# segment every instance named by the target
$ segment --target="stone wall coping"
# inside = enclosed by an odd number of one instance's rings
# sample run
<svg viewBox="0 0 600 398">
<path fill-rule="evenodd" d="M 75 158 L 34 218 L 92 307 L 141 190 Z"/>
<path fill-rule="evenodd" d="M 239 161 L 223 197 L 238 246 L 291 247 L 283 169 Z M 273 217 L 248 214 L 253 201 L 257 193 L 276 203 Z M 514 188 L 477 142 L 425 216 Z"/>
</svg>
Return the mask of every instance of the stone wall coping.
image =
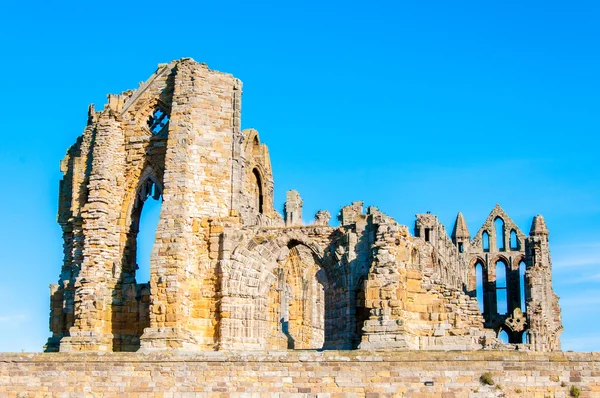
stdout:
<svg viewBox="0 0 600 398">
<path fill-rule="evenodd" d="M 78 353 L 0 353 L 0 363 L 32 363 L 51 362 L 60 363 L 64 362 L 81 363 L 97 362 L 101 363 L 128 362 L 220 362 L 226 363 L 245 362 L 260 362 L 264 363 L 275 362 L 287 363 L 296 362 L 329 362 L 336 363 L 359 362 L 397 362 L 401 363 L 430 362 L 569 362 L 600 362 L 600 352 L 535 352 L 501 351 L 395 351 L 319 351 L 307 350 L 305 351 L 272 351 L 192 352 L 176 351 L 166 352 L 128 353 L 119 352 L 113 353 L 84 352 Z"/>
</svg>

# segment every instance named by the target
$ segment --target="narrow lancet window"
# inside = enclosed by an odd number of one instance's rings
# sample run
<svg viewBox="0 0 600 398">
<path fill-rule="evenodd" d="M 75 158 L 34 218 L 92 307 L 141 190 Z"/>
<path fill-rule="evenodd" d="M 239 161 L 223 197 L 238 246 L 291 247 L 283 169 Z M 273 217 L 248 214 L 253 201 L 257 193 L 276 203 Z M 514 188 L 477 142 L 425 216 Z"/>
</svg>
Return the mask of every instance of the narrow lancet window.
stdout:
<svg viewBox="0 0 600 398">
<path fill-rule="evenodd" d="M 502 251 L 505 249 L 504 223 L 504 222 L 501 217 L 497 217 L 494 222 L 495 228 L 495 234 L 496 246 L 497 250 Z"/>
<path fill-rule="evenodd" d="M 484 312 L 484 305 L 483 282 L 483 266 L 480 261 L 475 265 L 476 283 L 476 296 L 478 303 L 481 314 Z"/>
<path fill-rule="evenodd" d="M 150 259 L 152 250 L 156 237 L 156 231 L 158 224 L 162 201 L 161 194 L 157 186 L 149 180 L 148 183 L 147 196 L 140 204 L 139 227 L 137 237 L 137 243 L 136 247 L 137 251 L 136 256 L 137 269 L 135 275 L 137 283 L 147 283 L 150 279 Z"/>
<path fill-rule="evenodd" d="M 263 215 L 263 194 L 262 183 L 259 171 L 255 168 L 253 171 L 253 179 L 252 184 L 253 184 L 251 188 L 252 192 L 251 193 L 253 202 L 252 205 L 256 211 Z"/>
<path fill-rule="evenodd" d="M 510 249 L 513 250 L 518 250 L 519 248 L 519 243 L 517 235 L 515 230 L 511 230 L 510 237 Z"/>
<path fill-rule="evenodd" d="M 507 290 L 506 277 L 507 267 L 506 263 L 502 260 L 498 260 L 496 264 L 496 287 L 497 309 L 497 314 L 503 315 L 508 312 L 507 294 Z"/>
<path fill-rule="evenodd" d="M 525 296 L 526 288 L 525 283 L 526 265 L 524 261 L 519 262 L 519 273 L 520 301 L 520 307 L 521 311 L 525 313 L 526 311 L 526 294 Z"/>
<path fill-rule="evenodd" d="M 489 243 L 489 235 L 487 231 L 484 231 L 482 235 L 482 245 L 483 251 L 489 251 L 490 246 Z"/>
</svg>

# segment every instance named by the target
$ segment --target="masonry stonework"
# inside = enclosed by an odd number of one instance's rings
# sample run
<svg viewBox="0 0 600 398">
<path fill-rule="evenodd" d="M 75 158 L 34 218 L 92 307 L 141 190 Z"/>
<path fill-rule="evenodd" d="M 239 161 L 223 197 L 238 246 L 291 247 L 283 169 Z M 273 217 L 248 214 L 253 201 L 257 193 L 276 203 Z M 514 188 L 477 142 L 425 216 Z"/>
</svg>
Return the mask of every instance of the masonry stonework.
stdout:
<svg viewBox="0 0 600 398">
<path fill-rule="evenodd" d="M 52 333 L 45 348 L 47 352 L 202 351 L 317 349 L 335 350 L 483 350 L 560 351 L 561 316 L 557 296 L 553 293 L 548 231 L 542 216 L 536 216 L 527 237 L 497 205 L 473 238 L 459 212 L 451 237 L 433 214 L 418 214 L 413 232 L 377 209 L 355 202 L 339 210 L 339 226 L 330 226 L 330 213 L 320 210 L 310 225 L 302 223 L 302 199 L 297 191 L 288 192 L 283 217 L 275 210 L 273 200 L 274 184 L 268 150 L 255 129 L 241 130 L 241 81 L 187 58 L 160 65 L 154 74 L 136 90 L 108 96 L 108 104 L 100 112 L 90 106 L 87 125 L 62 162 L 58 220 L 64 233 L 64 260 L 58 284 L 51 286 L 50 328 Z M 140 217 L 146 200 L 161 200 L 162 206 L 150 263 L 150 281 L 138 280 L 136 251 Z M 498 339 L 505 332 L 508 342 Z"/>
<path fill-rule="evenodd" d="M 349 351 L 288 351 L 253 353 L 210 352 L 196 353 L 166 352 L 146 353 L 112 353 L 0 354 L 0 396 L 17 397 L 155 397 L 166 398 L 189 397 L 259 397 L 384 398 L 388 397 L 409 398 L 562 398 L 571 397 L 570 390 L 576 388 L 582 398 L 600 397 L 600 363 L 598 353 L 552 353 L 505 351 L 401 351 L 375 352 L 359 350 Z M 482 375 L 487 375 L 486 381 L 494 384 L 482 384 Z"/>
</svg>

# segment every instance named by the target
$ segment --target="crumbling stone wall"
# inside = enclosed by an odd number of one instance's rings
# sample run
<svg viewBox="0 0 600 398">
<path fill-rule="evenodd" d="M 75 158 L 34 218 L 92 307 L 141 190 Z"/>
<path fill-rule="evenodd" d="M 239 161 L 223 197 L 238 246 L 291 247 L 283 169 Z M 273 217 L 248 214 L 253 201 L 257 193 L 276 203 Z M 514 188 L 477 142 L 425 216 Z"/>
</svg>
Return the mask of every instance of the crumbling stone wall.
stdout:
<svg viewBox="0 0 600 398">
<path fill-rule="evenodd" d="M 339 226 L 330 226 L 330 213 L 320 209 L 312 225 L 303 225 L 303 200 L 298 192 L 289 190 L 282 217 L 273 207 L 274 182 L 268 150 L 254 129 L 241 130 L 241 82 L 233 76 L 215 71 L 189 58 L 160 65 L 155 73 L 136 90 L 108 96 L 108 104 L 99 112 L 90 106 L 87 126 L 62 162 L 58 220 L 64 232 L 64 260 L 58 284 L 51 287 L 50 337 L 46 351 L 99 351 L 325 349 L 448 349 L 515 348 L 543 351 L 560 349 L 560 310 L 551 286 L 551 266 L 546 225 L 539 215 L 527 239 L 498 206 L 472 241 L 462 215 L 458 217 L 451 239 L 434 214 L 417 214 L 414 236 L 404 227 L 372 206 L 363 213 L 363 203 L 358 201 L 342 208 L 338 216 Z M 163 201 L 150 262 L 150 281 L 138 280 L 136 250 L 140 217 L 147 199 Z M 509 314 L 499 314 L 496 306 L 495 269 L 489 265 L 501 257 L 508 265 Z M 482 249 L 481 239 L 485 231 L 495 246 L 494 223 L 499 216 L 505 221 L 505 240 L 510 240 L 512 230 L 517 235 L 518 248 Z M 474 264 L 479 261 L 485 269 L 483 317 L 477 303 Z M 527 309 L 520 309 L 518 264 L 526 262 Z M 510 344 L 502 345 L 496 338 L 500 330 L 510 331 Z M 530 339 L 525 345 L 520 338 L 527 329 Z"/>
</svg>

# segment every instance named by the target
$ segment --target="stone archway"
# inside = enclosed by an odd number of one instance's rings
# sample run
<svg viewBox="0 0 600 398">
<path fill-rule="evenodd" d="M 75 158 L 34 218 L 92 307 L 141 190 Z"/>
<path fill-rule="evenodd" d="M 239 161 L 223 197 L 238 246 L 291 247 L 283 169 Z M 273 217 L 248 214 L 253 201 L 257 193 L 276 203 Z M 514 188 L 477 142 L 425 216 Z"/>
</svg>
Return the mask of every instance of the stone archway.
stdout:
<svg viewBox="0 0 600 398">
<path fill-rule="evenodd" d="M 267 348 L 276 349 L 319 349 L 323 347 L 325 336 L 326 295 L 330 289 L 326 273 L 322 268 L 319 260 L 307 246 L 290 242 L 288 258 L 278 263 L 278 267 L 273 271 L 276 278 L 268 291 L 266 308 L 267 316 Z"/>
<path fill-rule="evenodd" d="M 319 244 L 297 230 L 283 233 L 267 232 L 234 249 L 231 258 L 223 269 L 219 349 L 303 349 L 334 348 L 346 333 L 345 320 L 336 318 L 346 307 L 344 291 L 345 285 L 331 268 L 330 261 Z"/>
</svg>

